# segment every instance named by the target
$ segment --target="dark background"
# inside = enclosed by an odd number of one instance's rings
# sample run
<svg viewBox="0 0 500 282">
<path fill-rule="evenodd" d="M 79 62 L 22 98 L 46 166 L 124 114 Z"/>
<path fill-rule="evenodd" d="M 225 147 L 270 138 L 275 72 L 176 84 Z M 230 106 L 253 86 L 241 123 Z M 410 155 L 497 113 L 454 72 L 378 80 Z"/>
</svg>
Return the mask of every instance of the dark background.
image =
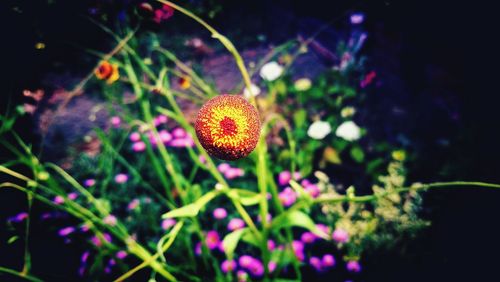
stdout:
<svg viewBox="0 0 500 282">
<path fill-rule="evenodd" d="M 465 4 L 453 1 L 363 1 L 259 1 L 220 1 L 224 5 L 223 13 L 233 16 L 216 20 L 215 24 L 223 30 L 231 30 L 233 23 L 253 21 L 276 24 L 276 19 L 292 18 L 290 26 L 259 31 L 259 24 L 242 32 L 258 31 L 268 34 L 269 38 L 278 40 L 290 33 L 306 19 L 312 18 L 320 22 L 327 22 L 352 10 L 362 10 L 367 14 L 366 27 L 372 39 L 364 50 L 382 68 L 398 76 L 397 83 L 404 82 L 404 87 L 387 87 L 389 97 L 396 97 L 400 90 L 406 106 L 414 110 L 412 123 L 407 124 L 411 138 L 420 140 L 419 155 L 411 168 L 410 178 L 415 181 L 476 180 L 500 183 L 499 121 L 497 104 L 499 73 L 496 61 L 497 50 L 493 44 L 496 35 L 493 8 L 476 1 Z M 432 221 L 432 226 L 422 231 L 417 238 L 388 250 L 377 250 L 363 260 L 364 271 L 357 280 L 370 281 L 474 281 L 495 277 L 500 248 L 499 237 L 500 191 L 472 187 L 468 188 L 428 192 L 425 196 L 422 216 Z M 98 49 L 110 40 L 85 18 L 88 8 L 99 1 L 54 1 L 54 5 L 47 5 L 47 1 L 4 1 L 0 4 L 1 64 L 1 108 L 3 113 L 9 101 L 14 105 L 22 102 L 22 90 L 42 87 L 48 73 L 67 73 L 71 76 L 83 76 L 92 65 L 80 56 L 81 51 L 72 47 L 67 43 Z M 83 247 L 64 244 L 35 223 L 32 243 L 34 273 L 43 275 L 58 272 L 61 278 L 74 276 Z M 0 191 L 0 222 L 5 222 L 5 218 L 23 210 L 26 199 L 20 193 Z M 3 246 L 6 239 L 0 230 L 0 265 L 20 268 L 22 255 L 21 245 Z M 32 125 L 29 119 L 22 119 L 18 131 L 27 139 L 36 140 L 36 135 L 29 129 Z M 457 121 L 450 122 L 436 101 L 452 106 L 459 116 Z M 433 140 L 442 135 L 451 139 L 446 147 L 438 146 Z M 35 50 L 34 43 L 42 40 L 48 47 L 43 50 Z M 22 12 L 17 12 L 13 7 L 18 7 Z"/>
</svg>

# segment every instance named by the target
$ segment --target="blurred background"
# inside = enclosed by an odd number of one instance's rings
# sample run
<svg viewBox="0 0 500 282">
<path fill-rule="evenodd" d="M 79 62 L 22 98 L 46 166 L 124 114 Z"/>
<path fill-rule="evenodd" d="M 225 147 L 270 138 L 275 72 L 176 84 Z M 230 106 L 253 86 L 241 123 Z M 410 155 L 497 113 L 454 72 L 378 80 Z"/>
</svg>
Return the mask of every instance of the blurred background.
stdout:
<svg viewBox="0 0 500 282">
<path fill-rule="evenodd" d="M 492 8 L 479 3 L 469 4 L 447 1 L 323 1 L 316 0 L 300 1 L 257 0 L 250 1 L 184 1 L 196 7 L 210 7 L 202 11 L 205 17 L 211 17 L 210 22 L 233 41 L 239 50 L 257 49 L 262 45 L 277 44 L 299 35 L 307 37 L 326 24 L 332 23 L 317 39 L 326 48 L 335 44 L 338 35 L 345 31 L 351 12 L 362 12 L 365 16 L 364 28 L 370 36 L 362 51 L 370 60 L 369 64 L 387 79 L 371 111 L 384 112 L 384 99 L 396 101 L 404 113 L 396 122 L 396 129 L 403 131 L 415 144 L 418 155 L 409 165 L 409 181 L 478 180 L 500 184 L 500 161 L 497 100 L 498 90 L 494 56 L 497 52 L 492 44 L 495 35 Z M 83 53 L 82 48 L 109 49 L 109 37 L 87 18 L 101 16 L 120 19 L 121 15 L 134 1 L 4 1 L 0 4 L 0 26 L 3 74 L 2 81 L 1 111 L 5 113 L 6 107 L 26 102 L 21 92 L 25 89 L 49 89 L 73 85 L 93 67 L 96 61 Z M 500 192 L 478 188 L 430 191 L 424 195 L 422 217 L 432 221 L 432 226 L 423 230 L 415 239 L 406 240 L 390 249 L 380 249 L 368 255 L 359 281 L 433 281 L 443 280 L 468 281 L 491 277 L 499 260 L 496 256 L 500 250 L 498 222 L 500 211 Z M 34 273 L 59 272 L 62 281 L 68 281 L 67 277 L 77 280 L 76 272 L 82 247 L 75 244 L 67 245 L 47 231 L 42 224 L 33 223 L 31 244 Z M 5 244 L 7 238 L 0 228 L 0 265 L 18 268 L 22 265 L 22 244 Z M 18 193 L 3 190 L 0 195 L 0 222 L 24 209 L 25 198 Z M 199 35 L 200 27 L 181 21 L 158 32 L 167 32 L 174 38 L 180 34 Z M 35 131 L 33 121 L 26 117 L 17 126 L 17 130 L 26 139 L 36 144 L 39 137 Z M 384 129 L 386 118 L 382 115 L 373 118 Z M 199 36 L 211 40 L 203 31 Z"/>
</svg>

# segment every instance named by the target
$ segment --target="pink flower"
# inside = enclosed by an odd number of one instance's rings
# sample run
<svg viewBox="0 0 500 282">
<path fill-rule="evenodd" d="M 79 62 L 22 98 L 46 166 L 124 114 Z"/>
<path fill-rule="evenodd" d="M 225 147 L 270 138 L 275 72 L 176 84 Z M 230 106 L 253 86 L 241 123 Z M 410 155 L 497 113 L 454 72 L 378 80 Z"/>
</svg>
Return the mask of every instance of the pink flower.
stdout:
<svg viewBox="0 0 500 282">
<path fill-rule="evenodd" d="M 68 235 L 74 232 L 75 230 L 75 228 L 71 226 L 70 227 L 66 227 L 62 229 L 61 228 L 58 232 L 59 236 L 63 236 L 63 237 Z"/>
<path fill-rule="evenodd" d="M 269 273 L 270 271 L 271 273 L 274 272 L 275 268 L 276 270 L 277 264 L 277 263 L 273 261 L 269 261 L 268 266 Z"/>
<path fill-rule="evenodd" d="M 278 177 L 278 181 L 279 185 L 285 186 L 283 185 L 288 185 L 288 184 L 291 179 L 291 173 L 288 171 L 284 171 L 280 173 L 279 173 Z"/>
<path fill-rule="evenodd" d="M 167 122 L 168 119 L 167 116 L 163 115 L 160 115 L 154 118 L 154 124 L 156 127 Z"/>
<path fill-rule="evenodd" d="M 228 224 L 228 228 L 231 232 L 232 231 L 243 228 L 245 226 L 245 222 L 242 219 L 238 218 L 232 218 Z"/>
<path fill-rule="evenodd" d="M 271 251 L 275 249 L 276 245 L 274 241 L 272 240 L 268 240 L 267 243 L 268 249 Z"/>
<path fill-rule="evenodd" d="M 232 179 L 243 176 L 244 175 L 244 171 L 240 168 L 230 168 L 224 172 L 224 176 L 228 179 Z"/>
<path fill-rule="evenodd" d="M 20 222 L 24 220 L 28 217 L 28 213 L 24 212 L 22 212 L 13 217 L 9 218 L 9 220 L 7 221 L 14 222 Z"/>
<path fill-rule="evenodd" d="M 265 270 L 263 265 L 261 261 L 257 259 L 254 258 L 248 267 L 248 269 L 253 276 L 259 277 L 263 275 Z"/>
<path fill-rule="evenodd" d="M 322 266 L 321 261 L 318 257 L 311 257 L 309 260 L 309 264 L 314 268 L 315 268 L 316 271 L 320 271 L 322 270 Z"/>
<path fill-rule="evenodd" d="M 54 203 L 58 205 L 64 203 L 65 200 L 63 199 L 65 198 L 59 195 L 55 197 L 53 201 Z"/>
<path fill-rule="evenodd" d="M 332 235 L 332 238 L 335 242 L 340 243 L 344 243 L 348 242 L 349 238 L 349 235 L 347 231 L 343 229 L 339 228 L 336 228 Z"/>
<path fill-rule="evenodd" d="M 172 135 L 176 138 L 182 138 L 186 137 L 187 133 L 186 132 L 183 128 L 179 127 L 175 128 L 172 132 Z"/>
<path fill-rule="evenodd" d="M 306 186 L 305 187 L 304 189 L 314 198 L 318 197 L 320 194 L 320 190 L 318 186 L 314 184 L 310 184 Z"/>
<path fill-rule="evenodd" d="M 202 155 L 199 156 L 199 161 L 204 164 L 206 163 L 206 160 L 204 156 Z"/>
<path fill-rule="evenodd" d="M 218 233 L 214 230 L 210 231 L 208 231 L 206 237 L 206 241 L 207 247 L 211 250 L 212 250 L 218 247 L 220 243 L 220 238 Z"/>
<path fill-rule="evenodd" d="M 323 224 L 316 224 L 316 226 L 319 230 L 328 235 L 330 234 L 330 228 L 327 226 Z"/>
<path fill-rule="evenodd" d="M 272 216 L 269 212 L 266 216 L 266 221 L 269 222 L 272 220 Z M 260 223 L 262 220 L 260 214 L 257 216 L 257 219 Z"/>
<path fill-rule="evenodd" d="M 111 226 L 115 226 L 117 222 L 117 218 L 113 215 L 109 214 L 111 215 L 106 216 L 103 220 L 104 223 Z"/>
<path fill-rule="evenodd" d="M 237 281 L 240 282 L 244 282 L 248 281 L 248 275 L 245 271 L 241 270 L 238 270 L 237 273 Z"/>
<path fill-rule="evenodd" d="M 282 204 L 286 207 L 288 207 L 295 203 L 297 198 L 295 191 L 289 187 L 287 187 L 281 192 L 280 192 L 278 196 Z"/>
<path fill-rule="evenodd" d="M 251 265 L 254 258 L 248 255 L 244 255 L 239 258 L 238 262 L 241 268 L 247 268 Z"/>
<path fill-rule="evenodd" d="M 116 256 L 118 259 L 122 259 L 122 260 L 128 256 L 127 252 L 123 250 L 120 251 L 119 250 L 116 254 Z"/>
<path fill-rule="evenodd" d="M 140 141 L 133 143 L 132 146 L 132 150 L 136 152 L 141 152 L 145 150 L 146 148 L 146 144 L 144 142 Z"/>
<path fill-rule="evenodd" d="M 197 255 L 201 255 L 202 253 L 202 246 L 201 242 L 198 242 L 195 247 L 195 254 Z"/>
<path fill-rule="evenodd" d="M 129 137 L 130 141 L 135 142 L 137 142 L 141 140 L 141 136 L 138 132 L 134 132 L 132 133 L 131 133 Z"/>
<path fill-rule="evenodd" d="M 136 209 L 139 205 L 140 203 L 139 199 L 134 199 L 128 204 L 127 208 L 128 210 L 132 210 Z"/>
<path fill-rule="evenodd" d="M 358 261 L 348 261 L 346 265 L 347 270 L 351 272 L 356 272 L 356 273 L 361 271 L 361 266 Z"/>
<path fill-rule="evenodd" d="M 356 25 L 361 24 L 364 20 L 364 15 L 361 13 L 355 13 L 350 16 L 350 20 L 351 24 Z"/>
<path fill-rule="evenodd" d="M 322 258 L 321 263 L 324 268 L 326 268 L 333 267 L 335 264 L 335 259 L 333 255 L 329 254 L 325 254 Z"/>
<path fill-rule="evenodd" d="M 94 235 L 91 239 L 92 242 L 95 246 L 100 247 L 101 247 L 103 243 L 99 237 L 95 236 Z M 112 240 L 111 236 L 107 233 L 103 233 L 103 237 L 106 242 L 111 242 Z"/>
<path fill-rule="evenodd" d="M 301 236 L 301 241 L 306 244 L 310 244 L 314 242 L 316 238 L 316 235 L 311 232 L 304 232 Z"/>
<path fill-rule="evenodd" d="M 227 217 L 227 211 L 223 208 L 216 208 L 213 212 L 213 214 L 214 218 L 219 219 L 223 219 Z"/>
<path fill-rule="evenodd" d="M 172 136 L 169 132 L 165 130 L 161 130 L 158 134 L 159 134 L 160 140 L 164 143 L 166 143 L 172 140 Z"/>
<path fill-rule="evenodd" d="M 174 11 L 173 8 L 165 4 L 164 4 L 161 9 L 157 9 L 154 11 L 154 15 L 153 20 L 154 21 L 159 24 L 160 23 L 165 20 L 169 19 L 172 15 L 173 16 Z"/>
<path fill-rule="evenodd" d="M 128 176 L 127 174 L 119 173 L 121 174 L 117 174 L 114 179 L 116 183 L 121 184 L 122 184 L 128 181 Z"/>
<path fill-rule="evenodd" d="M 187 138 L 182 138 L 174 139 L 168 144 L 172 147 L 181 148 L 192 147 L 194 146 L 194 142 L 192 138 L 190 137 L 185 137 Z"/>
<path fill-rule="evenodd" d="M 95 185 L 96 181 L 93 179 L 86 179 L 84 182 L 84 186 L 86 187 L 90 187 Z"/>
<path fill-rule="evenodd" d="M 75 200 L 78 196 L 78 194 L 74 192 L 70 193 L 66 196 L 68 196 L 68 199 L 73 200 Z"/>
<path fill-rule="evenodd" d="M 110 121 L 112 125 L 116 128 L 118 128 L 120 126 L 121 122 L 121 118 L 117 116 L 112 116 L 114 117 L 111 117 Z"/>
<path fill-rule="evenodd" d="M 231 167 L 228 163 L 222 163 L 218 165 L 217 168 L 219 172 L 224 173 L 228 170 L 232 168 Z"/>
<path fill-rule="evenodd" d="M 221 268 L 224 273 L 231 272 L 235 270 L 237 266 L 235 261 L 233 260 L 224 260 L 221 265 Z"/>
<path fill-rule="evenodd" d="M 299 261 L 304 261 L 305 257 L 304 252 L 304 245 L 302 242 L 294 240 L 292 243 L 292 248 L 296 257 L 297 257 Z"/>
<path fill-rule="evenodd" d="M 162 228 L 163 230 L 167 230 L 176 224 L 176 220 L 171 218 L 167 218 L 162 221 Z"/>
</svg>

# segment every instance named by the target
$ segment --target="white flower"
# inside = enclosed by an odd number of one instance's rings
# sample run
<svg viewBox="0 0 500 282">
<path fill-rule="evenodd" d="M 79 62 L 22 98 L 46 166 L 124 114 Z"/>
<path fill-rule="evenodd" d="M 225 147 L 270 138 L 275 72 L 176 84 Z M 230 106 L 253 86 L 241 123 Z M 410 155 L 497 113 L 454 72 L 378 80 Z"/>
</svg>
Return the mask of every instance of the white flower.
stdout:
<svg viewBox="0 0 500 282">
<path fill-rule="evenodd" d="M 320 140 L 322 139 L 331 132 L 331 127 L 329 123 L 324 121 L 314 121 L 310 126 L 307 132 L 308 136 L 314 139 Z"/>
<path fill-rule="evenodd" d="M 361 131 L 359 127 L 352 121 L 345 121 L 338 127 L 335 133 L 337 136 L 342 138 L 348 141 L 354 141 L 359 139 L 361 135 Z"/>
<path fill-rule="evenodd" d="M 250 99 L 251 96 L 255 97 L 261 93 L 261 89 L 256 85 L 255 84 L 251 84 L 250 89 L 251 91 L 247 90 L 249 89 L 245 87 L 244 91 L 243 89 L 243 94 L 246 99 Z"/>
<path fill-rule="evenodd" d="M 311 80 L 307 78 L 300 78 L 294 82 L 295 89 L 299 91 L 306 91 L 310 89 L 312 84 Z"/>
<path fill-rule="evenodd" d="M 267 63 L 261 68 L 260 72 L 260 76 L 264 79 L 268 81 L 273 81 L 277 79 L 278 77 L 282 75 L 284 68 L 277 63 L 278 62 L 272 61 Z"/>
</svg>

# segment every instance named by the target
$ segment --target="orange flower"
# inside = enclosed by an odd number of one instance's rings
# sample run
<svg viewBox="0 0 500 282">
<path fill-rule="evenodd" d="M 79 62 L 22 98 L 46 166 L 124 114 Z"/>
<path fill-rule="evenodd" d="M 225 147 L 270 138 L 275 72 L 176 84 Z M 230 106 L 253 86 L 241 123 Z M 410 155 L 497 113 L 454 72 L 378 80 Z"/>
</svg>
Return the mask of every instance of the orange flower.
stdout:
<svg viewBox="0 0 500 282">
<path fill-rule="evenodd" d="M 259 115 L 256 109 L 241 96 L 231 95 L 220 95 L 213 98 L 203 105 L 198 114 L 195 124 L 195 128 L 197 136 L 201 144 L 207 151 L 210 155 L 223 160 L 236 160 L 245 157 L 253 151 L 259 139 L 260 133 L 260 124 Z"/>
<path fill-rule="evenodd" d="M 118 67 L 116 64 L 112 64 L 107 61 L 101 61 L 99 65 L 94 72 L 97 78 L 102 80 L 106 80 L 107 84 L 111 84 L 117 80 L 118 80 L 119 76 Z"/>
<path fill-rule="evenodd" d="M 187 89 L 191 86 L 190 77 L 186 76 L 182 76 L 184 77 L 180 77 L 178 81 L 179 83 L 180 88 L 185 90 Z"/>
</svg>

